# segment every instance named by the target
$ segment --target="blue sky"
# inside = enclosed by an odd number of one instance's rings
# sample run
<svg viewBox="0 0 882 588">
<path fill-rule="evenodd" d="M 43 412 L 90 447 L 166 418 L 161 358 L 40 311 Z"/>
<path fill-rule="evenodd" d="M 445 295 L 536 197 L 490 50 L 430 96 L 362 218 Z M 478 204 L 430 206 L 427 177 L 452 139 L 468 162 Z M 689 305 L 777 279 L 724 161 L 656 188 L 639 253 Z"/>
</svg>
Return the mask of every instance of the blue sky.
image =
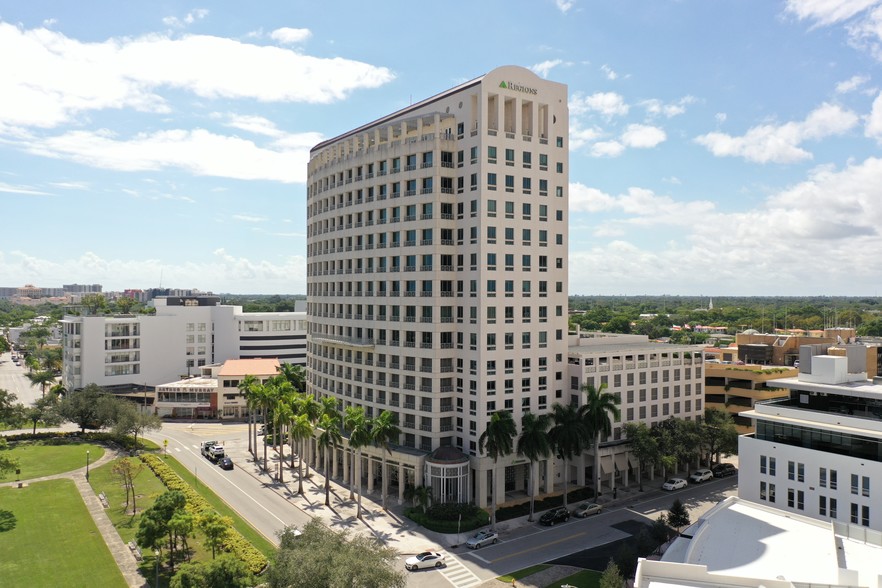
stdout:
<svg viewBox="0 0 882 588">
<path fill-rule="evenodd" d="M 1 286 L 101 283 L 109 290 L 165 286 L 235 293 L 305 293 L 305 175 L 310 146 L 505 64 L 521 65 L 570 87 L 570 294 L 877 295 L 882 274 L 882 0 L 506 0 L 425 2 L 213 2 L 209 4 L 100 1 L 82 3 L 0 0 L 0 279 Z"/>
</svg>

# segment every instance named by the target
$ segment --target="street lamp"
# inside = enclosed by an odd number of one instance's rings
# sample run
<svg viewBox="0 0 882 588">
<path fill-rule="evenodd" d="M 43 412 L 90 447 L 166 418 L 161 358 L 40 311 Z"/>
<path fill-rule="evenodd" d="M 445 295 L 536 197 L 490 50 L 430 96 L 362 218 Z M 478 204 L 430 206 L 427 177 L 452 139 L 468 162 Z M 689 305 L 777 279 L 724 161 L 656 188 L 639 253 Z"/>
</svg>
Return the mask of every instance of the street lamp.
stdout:
<svg viewBox="0 0 882 588">
<path fill-rule="evenodd" d="M 89 479 L 89 472 L 90 456 L 90 452 L 91 451 L 87 450 L 87 454 L 86 473 L 86 481 L 90 480 Z"/>
<path fill-rule="evenodd" d="M 160 553 L 159 549 L 154 549 L 155 561 L 155 584 L 156 588 L 159 588 L 159 559 Z"/>
</svg>

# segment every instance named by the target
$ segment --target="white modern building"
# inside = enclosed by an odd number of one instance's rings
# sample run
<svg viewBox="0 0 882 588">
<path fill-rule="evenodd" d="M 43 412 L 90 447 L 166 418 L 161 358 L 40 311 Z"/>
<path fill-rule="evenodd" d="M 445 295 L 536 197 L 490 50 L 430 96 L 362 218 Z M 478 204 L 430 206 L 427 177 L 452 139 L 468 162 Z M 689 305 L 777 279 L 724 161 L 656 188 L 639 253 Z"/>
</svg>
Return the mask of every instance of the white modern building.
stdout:
<svg viewBox="0 0 882 588">
<path fill-rule="evenodd" d="M 402 431 L 386 480 L 444 488 L 441 499 L 488 504 L 492 461 L 479 455 L 478 440 L 493 412 L 510 409 L 517 424 L 526 411 L 544 411 L 564 397 L 567 342 L 568 107 L 566 86 L 543 79 L 521 67 L 505 66 L 313 147 L 308 168 L 308 387 L 317 397 L 334 396 L 344 406 L 361 405 L 370 417 L 386 409 L 395 413 Z M 500 461 L 496 494 L 501 503 L 505 490 L 522 484 L 526 462 L 512 457 Z M 366 451 L 363 473 L 375 467 L 378 456 Z M 410 469 L 414 456 L 429 455 L 427 460 Z M 546 489 L 555 482 L 546 467 Z"/>
<path fill-rule="evenodd" d="M 212 296 L 156 298 L 153 303 L 157 312 L 152 315 L 107 315 L 89 316 L 67 315 L 63 320 L 63 383 L 68 390 L 80 389 L 91 383 L 108 388 L 133 386 L 152 387 L 199 373 L 202 366 L 223 362 L 229 359 L 272 358 L 288 363 L 306 364 L 306 312 L 244 313 L 241 306 L 221 305 L 218 297 Z"/>
<path fill-rule="evenodd" d="M 739 443 L 739 497 L 787 511 L 826 521 L 843 522 L 882 532 L 882 423 L 882 378 L 866 379 L 866 348 L 862 345 L 838 345 L 845 355 L 827 355 L 831 345 L 812 345 L 800 347 L 799 377 L 775 380 L 775 385 L 790 391 L 787 398 L 757 403 L 753 410 L 744 414 L 755 420 L 756 434 L 741 437 Z"/>
<path fill-rule="evenodd" d="M 579 406 L 585 404 L 582 388 L 587 384 L 597 389 L 605 385 L 605 391 L 618 397 L 621 418 L 612 425 L 612 437 L 602 440 L 600 450 L 601 488 L 613 489 L 618 485 L 627 485 L 630 478 L 636 474 L 639 464 L 630 453 L 623 431 L 625 422 L 643 422 L 650 426 L 673 417 L 685 420 L 702 420 L 704 413 L 702 385 L 704 381 L 702 347 L 693 345 L 673 345 L 651 342 L 645 335 L 629 335 L 578 331 L 569 335 L 568 362 L 568 388 L 563 401 Z M 581 485 L 593 479 L 593 449 L 571 464 L 570 479 Z"/>
<path fill-rule="evenodd" d="M 716 505 L 671 544 L 659 560 L 639 560 L 634 586 L 637 588 L 882 588 L 882 533 L 843 521 L 823 521 L 734 497 L 730 497 Z"/>
</svg>

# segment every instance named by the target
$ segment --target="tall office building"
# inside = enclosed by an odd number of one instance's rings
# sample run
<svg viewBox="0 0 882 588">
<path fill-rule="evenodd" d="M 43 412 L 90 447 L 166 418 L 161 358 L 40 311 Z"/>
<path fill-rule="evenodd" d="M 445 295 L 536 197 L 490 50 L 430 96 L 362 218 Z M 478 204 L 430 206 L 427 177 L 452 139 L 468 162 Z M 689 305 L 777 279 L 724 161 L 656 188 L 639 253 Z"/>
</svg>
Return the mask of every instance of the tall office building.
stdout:
<svg viewBox="0 0 882 588">
<path fill-rule="evenodd" d="M 318 396 L 338 397 L 343 406 L 362 405 L 369 417 L 387 409 L 396 414 L 402 432 L 387 472 L 375 475 L 380 453 L 367 450 L 362 472 L 370 488 L 376 476 L 402 494 L 405 484 L 428 484 L 439 500 L 488 502 L 492 461 L 479 455 L 479 438 L 494 411 L 510 410 L 517 424 L 525 411 L 544 412 L 563 394 L 567 347 L 568 106 L 566 86 L 542 79 L 524 68 L 505 66 L 313 147 L 308 170 L 308 345 L 309 389 Z M 496 498 L 503 500 L 505 488 L 523 487 L 525 461 L 513 457 L 500 461 Z"/>
</svg>

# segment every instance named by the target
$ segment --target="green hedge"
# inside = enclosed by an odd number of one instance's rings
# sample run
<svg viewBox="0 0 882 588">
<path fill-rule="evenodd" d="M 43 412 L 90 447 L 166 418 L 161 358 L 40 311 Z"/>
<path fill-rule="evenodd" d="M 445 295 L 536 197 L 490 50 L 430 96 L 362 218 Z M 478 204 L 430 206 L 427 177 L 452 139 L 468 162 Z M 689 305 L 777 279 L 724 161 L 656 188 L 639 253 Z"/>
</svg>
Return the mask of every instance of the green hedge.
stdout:
<svg viewBox="0 0 882 588">
<path fill-rule="evenodd" d="M 136 449 L 133 437 L 118 435 L 107 432 L 88 432 L 84 433 L 78 432 L 48 431 L 50 432 L 27 433 L 5 436 L 9 442 L 22 441 L 45 440 L 57 439 L 61 443 L 70 440 L 84 440 L 108 444 L 115 444 L 128 451 Z M 160 447 L 151 441 L 143 439 L 139 439 L 137 449 L 157 450 Z"/>
<path fill-rule="evenodd" d="M 497 521 L 502 521 L 529 515 L 530 505 L 529 500 L 519 504 L 502 508 L 498 508 L 496 513 Z M 578 488 L 568 493 L 568 508 L 574 507 L 578 503 L 584 501 L 593 497 L 593 490 L 589 488 Z M 562 494 L 535 501 L 534 512 L 539 513 L 543 511 L 563 505 L 563 496 Z"/>
<path fill-rule="evenodd" d="M 186 507 L 188 511 L 197 516 L 212 509 L 206 500 L 200 495 L 158 456 L 151 454 L 140 455 L 141 460 L 152 470 L 168 489 L 181 491 L 185 495 L 187 502 Z M 234 555 L 246 564 L 252 573 L 258 574 L 264 570 L 268 563 L 266 557 L 241 535 L 237 530 L 230 528 L 224 541 L 222 549 Z"/>
<path fill-rule="evenodd" d="M 429 530 L 442 533 L 448 533 L 467 532 L 485 526 L 489 524 L 489 513 L 475 507 L 476 513 L 470 517 L 463 516 L 461 523 L 457 520 L 441 520 L 433 518 L 428 515 L 423 513 L 420 508 L 410 508 L 405 511 L 405 515 L 412 520 Z"/>
</svg>

